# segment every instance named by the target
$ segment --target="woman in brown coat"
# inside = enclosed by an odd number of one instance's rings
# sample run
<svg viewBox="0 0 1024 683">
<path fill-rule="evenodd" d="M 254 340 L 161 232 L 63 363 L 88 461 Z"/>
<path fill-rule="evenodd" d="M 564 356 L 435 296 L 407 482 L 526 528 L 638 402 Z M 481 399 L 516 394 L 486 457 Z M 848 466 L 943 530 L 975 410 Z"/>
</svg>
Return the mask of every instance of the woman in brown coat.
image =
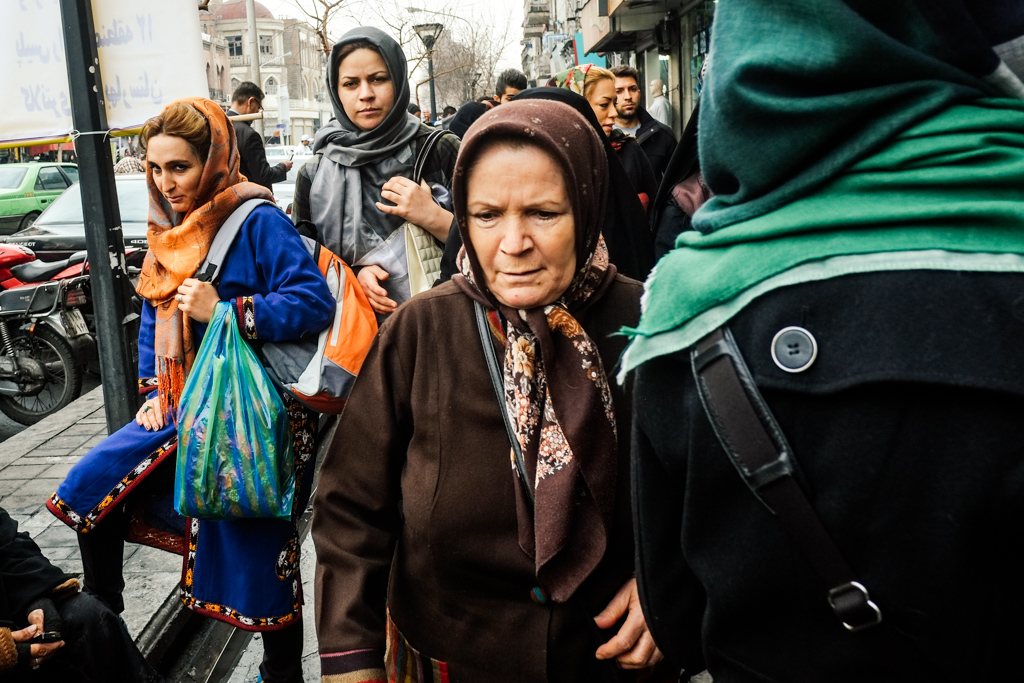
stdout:
<svg viewBox="0 0 1024 683">
<path fill-rule="evenodd" d="M 625 344 L 614 332 L 638 320 L 641 285 L 615 273 L 600 234 L 608 188 L 606 158 L 599 135 L 575 110 L 559 102 L 523 101 L 503 105 L 479 118 L 466 135 L 456 168 L 454 190 L 456 215 L 466 247 L 460 255 L 461 275 L 403 305 L 384 325 L 365 362 L 322 469 L 314 509 L 313 534 L 317 550 L 316 614 L 324 681 L 412 681 L 523 682 L 626 681 L 661 659 L 636 600 L 629 492 L 629 398 L 606 378 Z M 482 336 L 494 352 L 493 373 L 489 372 Z M 520 448 L 510 450 L 510 432 Z"/>
</svg>

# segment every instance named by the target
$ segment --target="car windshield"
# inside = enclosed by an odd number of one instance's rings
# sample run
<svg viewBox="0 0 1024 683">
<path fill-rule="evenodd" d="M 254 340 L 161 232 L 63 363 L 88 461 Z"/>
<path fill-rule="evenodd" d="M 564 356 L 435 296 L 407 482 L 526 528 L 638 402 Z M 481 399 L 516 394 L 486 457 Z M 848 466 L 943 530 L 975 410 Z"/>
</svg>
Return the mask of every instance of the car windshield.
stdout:
<svg viewBox="0 0 1024 683">
<path fill-rule="evenodd" d="M 146 182 L 138 180 L 115 182 L 122 223 L 146 223 L 148 219 L 149 199 Z M 34 227 L 51 224 L 83 223 L 80 183 L 75 183 L 56 199 L 39 217 L 35 222 Z"/>
<path fill-rule="evenodd" d="M 0 189 L 15 189 L 19 187 L 27 171 L 24 167 L 5 168 L 0 164 Z"/>
</svg>

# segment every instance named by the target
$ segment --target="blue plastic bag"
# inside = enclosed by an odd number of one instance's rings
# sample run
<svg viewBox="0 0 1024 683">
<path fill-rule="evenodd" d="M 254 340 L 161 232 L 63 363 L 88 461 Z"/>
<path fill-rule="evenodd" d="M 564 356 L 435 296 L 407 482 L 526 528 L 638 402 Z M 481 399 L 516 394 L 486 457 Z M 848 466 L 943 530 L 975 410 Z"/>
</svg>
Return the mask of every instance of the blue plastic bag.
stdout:
<svg viewBox="0 0 1024 683">
<path fill-rule="evenodd" d="M 200 519 L 221 520 L 248 518 L 290 518 L 295 485 L 292 435 L 286 407 L 255 353 L 240 335 L 233 306 L 221 301 L 216 307 L 183 390 L 178 412 L 178 447 L 175 480 L 174 505 L 179 514 Z"/>
</svg>

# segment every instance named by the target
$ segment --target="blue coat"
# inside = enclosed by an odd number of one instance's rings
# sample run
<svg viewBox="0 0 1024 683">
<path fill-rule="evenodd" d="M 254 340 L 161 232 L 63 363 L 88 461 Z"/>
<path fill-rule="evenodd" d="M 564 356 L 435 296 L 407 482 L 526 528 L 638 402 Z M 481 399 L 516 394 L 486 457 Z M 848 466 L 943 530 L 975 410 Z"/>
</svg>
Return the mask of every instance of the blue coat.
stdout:
<svg viewBox="0 0 1024 683">
<path fill-rule="evenodd" d="M 298 567 L 298 543 L 295 522 L 305 509 L 314 462 L 316 415 L 297 402 L 286 399 L 296 444 L 297 492 L 291 521 L 263 519 L 216 522 L 182 518 L 170 509 L 171 490 L 146 491 L 144 507 L 135 500 L 139 485 L 167 463 L 174 467 L 177 437 L 173 424 L 151 433 L 133 421 L 103 441 L 76 464 L 47 505 L 52 512 L 80 533 L 86 533 L 122 502 L 145 510 L 133 517 L 143 521 L 132 525 L 129 539 L 186 555 L 181 582 L 183 600 L 190 608 L 249 630 L 270 630 L 286 626 L 299 617 L 302 598 Z M 221 299 L 235 305 L 243 339 L 277 341 L 318 333 L 330 323 L 335 303 L 323 277 L 288 218 L 276 207 L 260 206 L 247 217 L 214 285 Z M 144 304 L 139 340 L 140 389 L 155 397 L 154 342 L 155 309 L 148 301 Z M 205 332 L 206 324 L 192 323 L 197 345 Z"/>
</svg>

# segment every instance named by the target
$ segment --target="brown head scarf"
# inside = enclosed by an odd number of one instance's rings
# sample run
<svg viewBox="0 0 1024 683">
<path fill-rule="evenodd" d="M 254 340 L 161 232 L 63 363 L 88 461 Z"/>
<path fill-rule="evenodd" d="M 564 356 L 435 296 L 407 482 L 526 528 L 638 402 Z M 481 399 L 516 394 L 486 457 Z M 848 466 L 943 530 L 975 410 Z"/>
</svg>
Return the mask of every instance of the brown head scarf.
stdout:
<svg viewBox="0 0 1024 683">
<path fill-rule="evenodd" d="M 206 98 L 187 98 L 179 101 L 191 105 L 207 119 L 211 135 L 208 157 L 201 176 L 199 193 L 194 206 L 176 226 L 176 215 L 153 182 L 151 168 L 146 169 L 150 200 L 147 237 L 149 250 L 144 262 L 137 291 L 156 308 L 155 353 L 161 407 L 165 415 L 175 415 L 183 384 L 195 356 L 191 325 L 185 315 L 179 311 L 175 293 L 185 279 L 192 277 L 205 259 L 216 232 L 232 212 L 248 199 L 259 198 L 274 199 L 269 190 L 248 181 L 239 171 L 239 158 L 233 126 L 219 105 Z"/>
<path fill-rule="evenodd" d="M 457 162 L 453 185 L 455 211 L 464 243 L 455 280 L 470 297 L 501 313 L 504 324 L 497 329 L 505 342 L 504 371 L 505 398 L 526 461 L 529 484 L 535 491 L 533 513 L 521 486 L 516 486 L 520 546 L 535 560 L 537 578 L 554 600 L 564 603 L 591 573 L 605 554 L 614 503 L 617 444 L 616 424 L 610 387 L 596 346 L 574 317 L 603 295 L 615 274 L 601 236 L 608 185 L 607 160 L 602 141 L 589 123 L 572 108 L 559 102 L 515 101 L 484 114 L 466 133 Z M 555 303 L 527 310 L 517 310 L 500 304 L 489 290 L 468 232 L 466 207 L 468 174 L 481 149 L 495 138 L 519 138 L 544 150 L 560 165 L 573 211 L 576 234 L 576 273 L 568 288 Z"/>
</svg>

